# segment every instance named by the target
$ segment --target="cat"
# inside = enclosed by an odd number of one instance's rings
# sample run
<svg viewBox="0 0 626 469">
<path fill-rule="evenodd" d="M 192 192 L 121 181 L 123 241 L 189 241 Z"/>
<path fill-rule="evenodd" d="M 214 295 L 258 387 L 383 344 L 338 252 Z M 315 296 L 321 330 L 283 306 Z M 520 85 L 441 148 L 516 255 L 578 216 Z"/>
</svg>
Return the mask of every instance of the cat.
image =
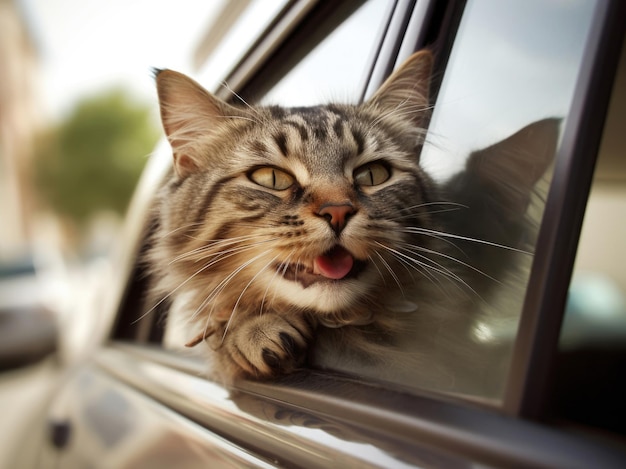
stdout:
<svg viewBox="0 0 626 469">
<path fill-rule="evenodd" d="M 156 207 L 158 224 L 149 255 L 157 298 L 168 298 L 172 303 L 170 315 L 186 325 L 187 346 L 205 346 L 217 377 L 228 383 L 238 378 L 268 379 L 292 373 L 309 363 L 322 368 L 356 370 L 359 374 L 400 382 L 417 379 L 427 386 L 429 373 L 441 366 L 428 349 L 464 350 L 453 337 L 471 329 L 481 294 L 488 292 L 499 269 L 472 264 L 473 260 L 463 257 L 454 243 L 467 237 L 454 226 L 454 213 L 464 208 L 463 180 L 437 184 L 419 164 L 430 115 L 429 87 L 433 63 L 431 51 L 417 51 L 393 73 L 370 99 L 359 105 L 333 104 L 294 108 L 227 104 L 215 97 L 190 78 L 168 69 L 155 72 L 162 124 L 173 151 L 173 172 L 159 193 Z M 502 213 L 480 214 L 479 224 L 496 216 L 506 228 L 524 218 L 529 196 L 554 154 L 556 120 L 547 120 L 543 125 L 518 132 L 522 136 L 546 127 L 546 157 L 531 158 L 532 171 L 502 171 L 487 152 L 478 152 L 469 159 L 465 177 L 473 187 L 481 181 L 490 186 L 489 197 L 496 199 L 511 186 L 516 186 L 500 211 L 515 207 L 510 224 Z M 521 255 L 506 234 L 497 242 L 508 255 Z M 449 379 L 449 371 L 433 372 L 433 383 Z M 437 330 L 456 331 L 446 340 Z M 477 256 L 489 245 L 479 242 Z M 507 176 L 498 190 L 498 177 Z"/>
</svg>

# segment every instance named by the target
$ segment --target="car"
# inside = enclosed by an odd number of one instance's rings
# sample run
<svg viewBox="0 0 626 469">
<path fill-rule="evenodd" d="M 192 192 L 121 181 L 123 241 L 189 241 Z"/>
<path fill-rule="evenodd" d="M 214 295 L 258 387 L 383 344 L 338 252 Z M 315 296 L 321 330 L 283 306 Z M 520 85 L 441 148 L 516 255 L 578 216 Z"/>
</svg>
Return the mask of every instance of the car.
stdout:
<svg viewBox="0 0 626 469">
<path fill-rule="evenodd" d="M 469 157 L 528 126 L 549 119 L 556 152 L 538 177 L 524 206 L 530 223 L 521 233 L 535 255 L 521 254 L 527 265 L 513 276 L 513 289 L 498 289 L 490 300 L 514 320 L 476 322 L 471 346 L 496 359 L 493 366 L 451 370 L 446 384 L 394 380 L 355 371 L 339 357 L 329 366 L 313 366 L 274 380 L 239 380 L 228 386 L 207 377 L 205 361 L 175 346 L 180 340 L 162 319 L 168 308 L 167 301 L 150 311 L 144 304 L 150 278 L 142 256 L 149 240 L 153 199 L 173 163 L 168 142 L 160 142 L 137 188 L 117 254 L 91 303 L 80 306 L 86 334 L 60 347 L 66 364 L 63 378 L 42 404 L 8 467 L 557 467 L 624 467 L 626 463 L 626 358 L 626 282 L 623 269 L 626 189 L 623 130 L 626 84 L 626 50 L 623 46 L 626 4 L 619 0 L 558 1 L 472 0 L 463 1 L 411 0 L 324 1 L 294 0 L 269 9 L 264 1 L 252 1 L 246 10 L 230 1 L 218 21 L 229 26 L 208 34 L 198 49 L 196 79 L 223 100 L 305 106 L 333 99 L 356 103 L 371 97 L 387 76 L 415 51 L 426 48 L 435 56 L 431 90 L 434 109 L 420 162 L 436 180 L 450 181 L 461 172 Z M 496 250 L 492 260 L 498 268 L 507 258 Z M 437 367 L 439 357 L 429 357 L 428 366 Z"/>
</svg>

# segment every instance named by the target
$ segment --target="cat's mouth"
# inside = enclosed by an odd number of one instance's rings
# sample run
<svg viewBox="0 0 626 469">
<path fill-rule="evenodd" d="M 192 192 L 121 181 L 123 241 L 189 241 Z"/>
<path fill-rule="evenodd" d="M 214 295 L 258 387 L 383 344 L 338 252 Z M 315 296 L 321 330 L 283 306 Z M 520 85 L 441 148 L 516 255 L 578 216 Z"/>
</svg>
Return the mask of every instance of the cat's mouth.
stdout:
<svg viewBox="0 0 626 469">
<path fill-rule="evenodd" d="M 330 250 L 314 259 L 312 265 L 306 265 L 301 263 L 291 264 L 281 264 L 276 266 L 277 270 L 285 279 L 298 282 L 305 288 L 317 282 L 328 282 L 332 281 L 336 282 L 347 279 L 357 277 L 360 272 L 365 268 L 366 262 L 356 259 L 351 253 L 341 246 L 337 245 Z"/>
</svg>

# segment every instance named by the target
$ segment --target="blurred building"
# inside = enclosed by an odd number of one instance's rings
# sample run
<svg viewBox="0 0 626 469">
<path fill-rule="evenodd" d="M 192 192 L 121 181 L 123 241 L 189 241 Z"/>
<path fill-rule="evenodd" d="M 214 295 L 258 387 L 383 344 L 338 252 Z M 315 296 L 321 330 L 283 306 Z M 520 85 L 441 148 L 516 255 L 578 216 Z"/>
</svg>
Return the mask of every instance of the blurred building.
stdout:
<svg viewBox="0 0 626 469">
<path fill-rule="evenodd" d="M 12 0 L 0 0 L 0 260 L 22 255 L 27 250 L 31 235 L 30 222 L 34 204 L 32 190 L 32 168 L 34 137 L 38 121 L 36 84 L 38 55 L 33 38 L 16 1 Z"/>
</svg>

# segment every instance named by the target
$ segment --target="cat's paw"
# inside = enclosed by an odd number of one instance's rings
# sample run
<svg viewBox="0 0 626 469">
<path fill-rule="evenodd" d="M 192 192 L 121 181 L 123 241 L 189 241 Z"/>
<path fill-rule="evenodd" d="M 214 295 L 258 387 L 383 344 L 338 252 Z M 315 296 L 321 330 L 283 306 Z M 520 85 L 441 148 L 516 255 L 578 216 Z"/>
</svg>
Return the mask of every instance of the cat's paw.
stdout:
<svg viewBox="0 0 626 469">
<path fill-rule="evenodd" d="M 312 328 L 305 318 L 297 316 L 284 318 L 276 314 L 268 313 L 253 317 L 238 325 L 237 329 L 226 333 L 224 344 L 231 358 L 244 375 L 253 378 L 267 378 L 290 373 L 303 364 L 306 354 L 307 348 L 312 336 Z"/>
</svg>

